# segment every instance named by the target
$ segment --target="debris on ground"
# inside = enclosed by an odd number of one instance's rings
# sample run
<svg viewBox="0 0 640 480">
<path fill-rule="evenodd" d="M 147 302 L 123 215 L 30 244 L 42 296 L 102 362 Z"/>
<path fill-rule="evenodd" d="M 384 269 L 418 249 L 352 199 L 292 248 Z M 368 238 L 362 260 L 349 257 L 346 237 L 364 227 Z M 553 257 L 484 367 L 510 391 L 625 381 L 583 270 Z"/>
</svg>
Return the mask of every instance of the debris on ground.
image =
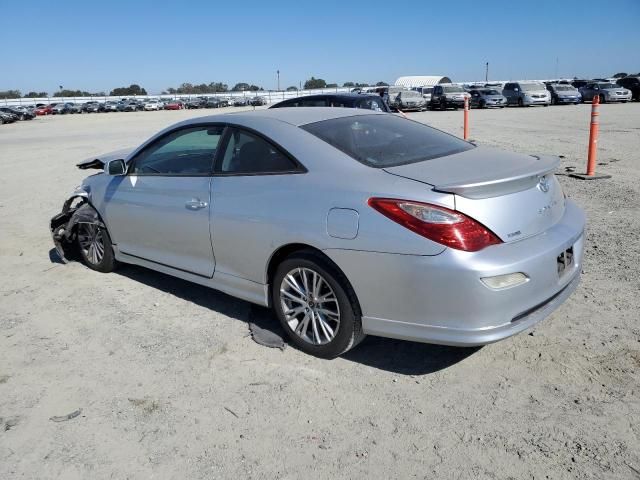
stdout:
<svg viewBox="0 0 640 480">
<path fill-rule="evenodd" d="M 50 420 L 54 422 L 62 422 L 70 420 L 79 416 L 82 411 L 82 409 L 80 408 L 68 414 L 61 416 L 54 416 L 50 417 Z"/>
<path fill-rule="evenodd" d="M 278 348 L 282 350 L 286 349 L 286 344 L 281 336 L 269 330 L 260 327 L 254 323 L 250 321 L 249 326 L 253 340 L 257 343 L 264 346 L 272 348 Z"/>
</svg>

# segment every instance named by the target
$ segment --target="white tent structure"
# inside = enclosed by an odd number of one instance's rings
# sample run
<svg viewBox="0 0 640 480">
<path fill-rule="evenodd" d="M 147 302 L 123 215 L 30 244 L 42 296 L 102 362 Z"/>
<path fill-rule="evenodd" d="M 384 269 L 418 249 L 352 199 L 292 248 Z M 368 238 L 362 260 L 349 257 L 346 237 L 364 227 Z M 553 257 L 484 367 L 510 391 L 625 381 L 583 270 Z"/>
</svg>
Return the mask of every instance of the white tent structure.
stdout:
<svg viewBox="0 0 640 480">
<path fill-rule="evenodd" d="M 398 78 L 395 82 L 395 86 L 399 86 L 408 88 L 428 86 L 433 86 L 438 84 L 447 83 L 452 83 L 450 77 L 440 76 L 403 76 Z"/>
</svg>

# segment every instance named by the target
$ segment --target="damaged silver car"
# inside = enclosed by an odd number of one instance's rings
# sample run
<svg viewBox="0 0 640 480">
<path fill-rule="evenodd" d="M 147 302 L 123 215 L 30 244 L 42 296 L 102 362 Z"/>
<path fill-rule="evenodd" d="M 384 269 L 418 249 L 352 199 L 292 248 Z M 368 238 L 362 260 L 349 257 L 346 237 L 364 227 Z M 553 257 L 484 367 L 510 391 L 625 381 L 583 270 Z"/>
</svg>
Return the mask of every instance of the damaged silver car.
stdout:
<svg viewBox="0 0 640 480">
<path fill-rule="evenodd" d="M 57 250 L 65 258 L 77 253 L 88 267 L 105 273 L 113 270 L 118 262 L 132 263 L 213 288 L 254 303 L 272 307 L 292 342 L 307 353 L 332 358 L 357 345 L 366 334 L 458 346 L 484 345 L 517 334 L 551 314 L 573 291 L 580 280 L 585 219 L 582 210 L 565 196 L 553 173 L 560 161 L 554 157 L 516 154 L 474 145 L 418 122 L 364 109 L 299 107 L 272 109 L 196 118 L 171 126 L 132 150 L 94 158 L 77 166 L 100 171 L 85 180 L 50 223 Z"/>
</svg>

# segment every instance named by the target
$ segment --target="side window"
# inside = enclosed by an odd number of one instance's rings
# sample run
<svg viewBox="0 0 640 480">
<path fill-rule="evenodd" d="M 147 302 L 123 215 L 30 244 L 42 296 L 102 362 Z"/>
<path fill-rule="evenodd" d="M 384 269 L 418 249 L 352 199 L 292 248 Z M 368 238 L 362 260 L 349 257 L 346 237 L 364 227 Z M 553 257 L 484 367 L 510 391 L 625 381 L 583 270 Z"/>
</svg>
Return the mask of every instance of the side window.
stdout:
<svg viewBox="0 0 640 480">
<path fill-rule="evenodd" d="M 239 174 L 252 174 L 290 172 L 298 169 L 297 165 L 288 157 L 264 139 L 260 137 L 239 129 L 234 129 L 229 136 L 229 140 L 227 144 L 220 169 L 222 173 Z"/>
<path fill-rule="evenodd" d="M 323 107 L 328 106 L 327 104 L 327 100 L 325 99 L 304 99 L 300 101 L 300 106 L 305 107 Z"/>
<path fill-rule="evenodd" d="M 507 83 L 504 88 L 507 91 L 512 91 L 514 86 L 513 84 L 509 83 Z"/>
<path fill-rule="evenodd" d="M 382 102 L 380 98 L 373 97 L 369 97 L 361 100 L 356 103 L 355 107 L 357 108 L 368 109 L 376 111 L 386 111 Z"/>
<path fill-rule="evenodd" d="M 220 141 L 224 126 L 199 126 L 174 131 L 157 140 L 142 151 L 133 160 L 133 166 L 130 173 L 141 175 L 206 175 L 211 174 L 216 149 Z"/>
</svg>

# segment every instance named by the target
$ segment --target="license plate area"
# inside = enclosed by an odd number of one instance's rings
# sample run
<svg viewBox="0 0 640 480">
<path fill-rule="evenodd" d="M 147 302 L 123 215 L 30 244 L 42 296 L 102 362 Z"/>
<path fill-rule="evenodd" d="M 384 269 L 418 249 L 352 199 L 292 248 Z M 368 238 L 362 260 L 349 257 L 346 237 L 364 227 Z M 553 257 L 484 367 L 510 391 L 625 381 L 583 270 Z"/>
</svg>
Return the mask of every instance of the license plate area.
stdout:
<svg viewBox="0 0 640 480">
<path fill-rule="evenodd" d="M 561 277 L 573 266 L 574 262 L 574 251 L 573 246 L 565 250 L 557 256 L 557 266 L 558 276 Z"/>
</svg>

